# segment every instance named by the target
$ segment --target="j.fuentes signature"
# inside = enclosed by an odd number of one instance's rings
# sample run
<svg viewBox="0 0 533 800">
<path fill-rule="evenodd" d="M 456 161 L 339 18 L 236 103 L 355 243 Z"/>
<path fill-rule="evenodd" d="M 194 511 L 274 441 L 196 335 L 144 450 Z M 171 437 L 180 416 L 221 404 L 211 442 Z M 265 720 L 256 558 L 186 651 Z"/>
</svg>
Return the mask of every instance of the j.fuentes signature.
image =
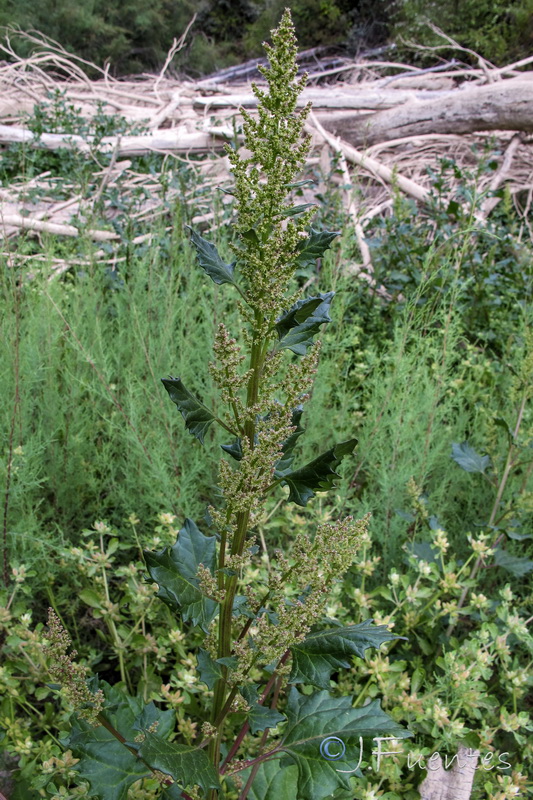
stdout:
<svg viewBox="0 0 533 800">
<path fill-rule="evenodd" d="M 412 758 L 411 754 L 407 754 L 407 765 L 409 770 L 417 766 L 421 769 L 432 771 L 439 769 L 442 762 L 445 769 L 451 768 L 456 760 L 460 771 L 468 765 L 468 759 L 474 758 L 479 759 L 474 768 L 489 771 L 493 769 L 502 770 L 511 769 L 511 764 L 505 761 L 504 757 L 509 755 L 508 751 L 500 754 L 489 752 L 482 756 L 476 751 L 471 749 L 461 752 L 461 758 L 457 753 L 450 758 L 445 752 L 443 760 L 439 752 L 433 752 L 426 761 L 421 755 Z M 323 739 L 320 746 L 320 753 L 327 761 L 336 761 L 344 757 L 346 753 L 346 746 L 343 740 L 336 736 L 330 736 Z M 379 770 L 382 758 L 386 756 L 397 756 L 402 754 L 395 751 L 382 751 L 382 742 L 391 741 L 401 741 L 393 737 L 374 737 L 372 741 L 377 743 L 377 749 L 371 751 L 377 758 L 377 769 Z M 339 772 L 346 773 L 354 772 L 360 767 L 363 757 L 363 739 L 359 736 L 359 753 L 357 765 L 352 769 L 335 769 Z M 492 763 L 496 758 L 499 764 Z"/>
</svg>

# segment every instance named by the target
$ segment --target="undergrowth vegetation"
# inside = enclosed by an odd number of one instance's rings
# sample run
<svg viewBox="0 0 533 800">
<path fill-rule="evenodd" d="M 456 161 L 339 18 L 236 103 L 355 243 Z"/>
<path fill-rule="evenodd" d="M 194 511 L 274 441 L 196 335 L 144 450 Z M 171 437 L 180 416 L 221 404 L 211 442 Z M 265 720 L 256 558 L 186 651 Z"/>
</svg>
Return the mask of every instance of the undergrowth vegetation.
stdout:
<svg viewBox="0 0 533 800">
<path fill-rule="evenodd" d="M 319 200 L 313 228 L 343 230 L 318 262 L 298 265 L 294 286 L 314 295 L 335 291 L 313 392 L 305 410 L 307 436 L 298 453 L 303 464 L 335 443 L 357 437 L 356 453 L 345 455 L 336 492 L 319 494 L 308 507 L 288 506 L 280 496 L 269 498 L 257 521 L 259 550 L 240 578 L 249 589 L 270 577 L 277 547 L 285 552 L 317 522 L 327 524 L 346 514 L 373 515 L 357 561 L 334 586 L 325 613 L 331 627 L 366 623 L 390 626 L 391 638 L 364 659 L 344 656 L 299 686 L 305 698 L 318 686 L 362 708 L 379 696 L 384 711 L 413 735 L 386 746 L 397 753 L 380 758 L 366 750 L 349 790 L 339 788 L 335 798 L 415 800 L 432 752 L 454 756 L 461 744 L 488 756 L 477 771 L 471 798 L 499 800 L 527 795 L 533 758 L 529 691 L 533 656 L 531 574 L 533 567 L 533 335 L 531 331 L 533 280 L 529 228 L 504 192 L 489 224 L 481 222 L 477 176 L 494 167 L 490 150 L 467 173 L 448 160 L 435 167 L 431 202 L 419 209 L 397 194 L 391 214 L 366 230 L 380 294 L 345 267 L 358 258 L 356 239 L 333 191 Z M 187 431 L 159 381 L 172 370 L 205 405 L 219 413 L 220 400 L 207 367 L 219 322 L 231 329 L 239 323 L 234 300 L 197 267 L 187 227 L 197 209 L 173 200 L 150 243 L 130 244 L 139 227 L 128 219 L 136 198 L 123 205 L 118 195 L 113 226 L 123 239 L 105 267 L 91 240 L 24 236 L 8 244 L 21 255 L 44 254 L 39 264 L 4 258 L 0 281 L 2 307 L 0 365 L 3 401 L 0 411 L 3 453 L 0 472 L 5 587 L 1 591 L 0 733 L 4 769 L 13 771 L 8 800 L 92 797 L 88 783 L 77 776 L 76 737 L 65 750 L 74 707 L 51 686 L 44 651 L 47 607 L 51 606 L 72 638 L 81 661 L 112 688 L 117 707 L 131 694 L 130 722 L 151 699 L 158 705 L 159 729 L 184 746 L 197 745 L 204 738 L 197 721 L 213 703 L 213 684 L 199 668 L 205 633 L 155 598 L 159 586 L 147 578 L 143 552 L 173 545 L 186 516 L 206 530 L 219 479 L 209 451 L 229 438 L 210 427 L 203 448 Z M 3 179 L 18 180 L 50 169 L 58 182 L 78 180 L 84 192 L 96 191 L 89 160 L 75 154 L 57 156 L 26 149 L 11 152 L 3 167 Z M 247 795 L 254 800 L 289 799 L 293 767 L 267 762 Z M 155 157 L 137 165 L 160 176 L 162 193 L 170 182 L 186 188 L 196 181 L 194 164 L 164 164 Z M 230 208 L 215 205 L 216 219 L 209 236 L 226 262 L 231 259 Z M 172 797 L 156 777 L 142 778 L 116 800 Z M 75 122 L 57 97 L 32 122 L 37 133 L 45 113 Z M 53 259 L 72 259 L 72 269 L 54 278 Z M 247 754 L 260 755 L 263 743 L 257 734 Z M 350 769 L 357 767 L 359 752 L 346 753 Z M 112 122 L 102 119 L 98 131 L 106 136 Z M 240 797 L 238 781 L 223 796 Z"/>
</svg>

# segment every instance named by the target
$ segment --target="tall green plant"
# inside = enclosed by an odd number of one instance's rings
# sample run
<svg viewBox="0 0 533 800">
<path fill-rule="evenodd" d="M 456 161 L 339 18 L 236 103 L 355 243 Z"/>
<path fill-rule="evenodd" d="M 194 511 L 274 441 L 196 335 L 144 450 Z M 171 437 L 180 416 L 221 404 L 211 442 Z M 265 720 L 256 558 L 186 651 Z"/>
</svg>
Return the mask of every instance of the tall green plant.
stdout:
<svg viewBox="0 0 533 800">
<path fill-rule="evenodd" d="M 381 711 L 379 699 L 354 709 L 352 697 L 337 697 L 329 691 L 332 672 L 350 666 L 350 657 L 398 637 L 370 622 L 343 627 L 323 617 L 329 587 L 348 569 L 367 535 L 368 515 L 357 521 L 350 517 L 318 525 L 314 535 L 301 533 L 288 552 L 271 557 L 267 581 L 250 585 L 243 579 L 258 550 L 253 531 L 268 498 L 285 486 L 284 501 L 304 507 L 316 492 L 333 488 L 341 460 L 353 452 L 355 439 L 335 444 L 307 464 L 298 465 L 295 448 L 304 431 L 300 423 L 316 370 L 320 344 L 316 339 L 321 325 L 328 322 L 333 291 L 304 298 L 290 285 L 295 270 L 320 258 L 337 234 L 306 229 L 314 212 L 306 205 L 292 206 L 289 198 L 310 146 L 301 136 L 309 107 L 299 114 L 294 112 L 306 78 L 297 79 L 296 48 L 290 13 L 286 11 L 268 49 L 269 67 L 263 70 L 269 91 L 253 87 L 259 101 L 257 119 L 244 112 L 245 154 L 227 149 L 235 177 L 238 243 L 234 247 L 236 262 L 226 264 L 213 245 L 194 231 L 192 237 L 199 265 L 211 279 L 236 295 L 243 344 L 239 344 L 223 322 L 217 328 L 210 372 L 220 394 L 221 408 L 210 409 L 176 377 L 162 380 L 188 431 L 202 443 L 213 425 L 229 436 L 219 468 L 219 497 L 209 509 L 210 536 L 205 534 L 188 518 L 171 548 L 145 553 L 146 566 L 161 599 L 180 615 L 183 628 L 204 638 L 196 658 L 201 679 L 213 692 L 211 710 L 198 709 L 203 740 L 195 746 L 173 740 L 173 715 L 94 678 L 87 682 L 85 672 L 68 654 L 68 637 L 52 611 L 49 631 L 51 672 L 78 709 L 68 744 L 80 760 L 76 770 L 90 782 L 92 794 L 104 800 L 126 799 L 129 786 L 143 776 L 160 776 L 163 798 L 220 798 L 241 797 L 315 800 L 350 791 L 350 775 L 359 774 L 360 750 L 382 734 L 403 738 L 410 734 Z"/>
</svg>

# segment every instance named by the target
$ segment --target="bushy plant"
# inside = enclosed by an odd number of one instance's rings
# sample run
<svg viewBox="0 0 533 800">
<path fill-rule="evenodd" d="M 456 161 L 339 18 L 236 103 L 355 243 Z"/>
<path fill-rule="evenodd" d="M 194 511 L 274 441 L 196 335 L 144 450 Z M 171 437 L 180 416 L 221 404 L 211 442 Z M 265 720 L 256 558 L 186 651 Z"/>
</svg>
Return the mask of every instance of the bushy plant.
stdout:
<svg viewBox="0 0 533 800">
<path fill-rule="evenodd" d="M 76 711 L 68 743 L 78 761 L 74 770 L 89 781 L 93 795 L 110 800 L 126 797 L 129 785 L 152 775 L 160 781 L 162 797 L 208 798 L 231 797 L 245 781 L 240 796 L 267 797 L 273 779 L 288 797 L 317 798 L 350 791 L 350 780 L 321 746 L 343 738 L 348 744 L 391 733 L 401 738 L 410 734 L 381 711 L 379 700 L 354 709 L 351 698 L 328 692 L 331 671 L 347 665 L 346 652 L 361 656 L 367 650 L 393 638 L 384 627 L 367 624 L 342 627 L 323 617 L 329 587 L 347 570 L 367 535 L 368 515 L 358 520 L 349 517 L 317 525 L 315 535 L 301 534 L 288 552 L 276 552 L 264 581 L 248 581 L 246 574 L 258 554 L 255 529 L 267 496 L 283 485 L 289 489 L 281 499 L 305 507 L 316 492 L 333 488 L 339 463 L 355 449 L 353 438 L 334 445 L 308 463 L 294 467 L 304 404 L 309 397 L 318 359 L 320 326 L 328 322 L 332 291 L 305 298 L 290 281 L 298 265 L 311 263 L 327 249 L 337 233 L 306 230 L 314 213 L 305 205 L 291 205 L 290 194 L 310 144 L 300 138 L 307 111 L 294 113 L 305 79 L 296 80 L 295 43 L 290 14 L 286 11 L 268 49 L 267 92 L 254 87 L 259 100 L 258 120 L 244 114 L 246 156 L 227 148 L 234 175 L 239 244 L 234 247 L 237 263 L 225 263 L 212 244 L 192 231 L 199 265 L 216 284 L 226 284 L 236 294 L 245 347 L 241 347 L 222 321 L 217 328 L 210 371 L 222 401 L 211 410 L 176 377 L 162 380 L 190 432 L 202 443 L 210 426 L 217 425 L 232 439 L 221 446 L 226 453 L 219 465 L 219 493 L 209 511 L 206 536 L 191 519 L 186 519 L 174 545 L 144 554 L 147 569 L 161 599 L 178 615 L 184 630 L 200 631 L 203 639 L 197 658 L 200 679 L 213 693 L 210 708 L 196 708 L 201 742 L 190 744 L 195 728 L 180 730 L 180 740 L 175 740 L 173 709 L 165 711 L 129 692 L 123 650 L 129 635 L 117 627 L 118 606 L 110 596 L 106 569 L 121 543 L 116 538 L 104 547 L 105 525 L 99 524 L 100 546 L 75 552 L 100 579 L 101 593 L 84 591 L 84 598 L 107 626 L 125 686 L 115 687 L 94 677 L 69 652 L 70 638 L 56 613 L 50 609 L 46 646 L 50 673 Z M 299 691 L 295 683 L 321 690 Z M 286 701 L 283 695 L 288 681 L 292 686 Z"/>
</svg>

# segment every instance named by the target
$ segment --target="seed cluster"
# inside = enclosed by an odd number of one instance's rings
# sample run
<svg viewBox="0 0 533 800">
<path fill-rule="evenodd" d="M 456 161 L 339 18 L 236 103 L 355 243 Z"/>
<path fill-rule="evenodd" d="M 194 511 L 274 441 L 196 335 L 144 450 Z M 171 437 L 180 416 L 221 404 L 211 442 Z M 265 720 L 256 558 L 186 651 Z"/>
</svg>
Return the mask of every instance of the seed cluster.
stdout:
<svg viewBox="0 0 533 800">
<path fill-rule="evenodd" d="M 52 678 L 60 684 L 66 697 L 76 710 L 79 716 L 92 724 L 98 724 L 95 720 L 104 707 L 104 695 L 102 689 L 92 694 L 87 684 L 88 668 L 74 661 L 77 654 L 76 649 L 67 654 L 72 643 L 69 634 L 62 625 L 56 613 L 50 608 L 48 612 L 48 629 L 46 636 L 48 643 L 45 648 L 45 653 L 49 659 L 49 672 Z"/>
</svg>

